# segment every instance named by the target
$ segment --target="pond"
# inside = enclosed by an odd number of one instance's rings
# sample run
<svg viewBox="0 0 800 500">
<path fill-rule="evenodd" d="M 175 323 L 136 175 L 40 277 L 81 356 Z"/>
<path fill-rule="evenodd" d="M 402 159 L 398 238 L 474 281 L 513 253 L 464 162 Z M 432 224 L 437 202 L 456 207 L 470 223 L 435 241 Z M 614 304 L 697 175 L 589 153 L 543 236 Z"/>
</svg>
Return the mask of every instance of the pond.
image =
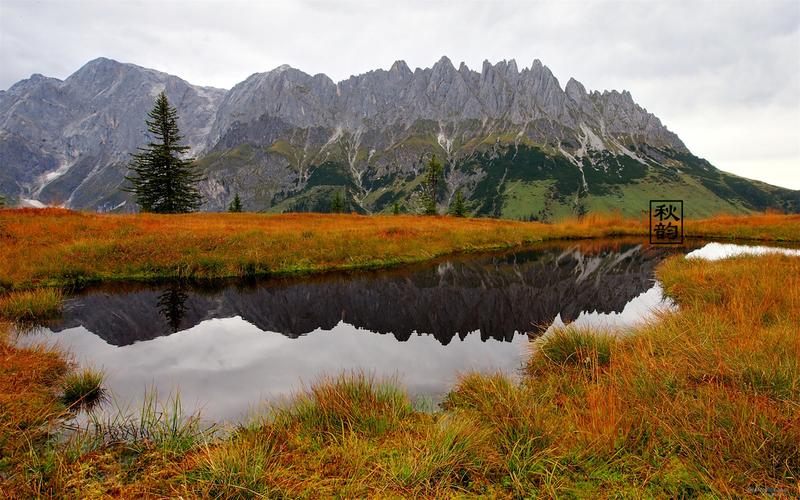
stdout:
<svg viewBox="0 0 800 500">
<path fill-rule="evenodd" d="M 107 386 L 121 405 L 135 410 L 147 390 L 155 391 L 162 400 L 178 391 L 185 412 L 200 411 L 207 420 L 239 421 L 259 409 L 259 404 L 289 396 L 322 376 L 358 369 L 380 378 L 393 377 L 414 397 L 435 403 L 453 387 L 459 374 L 469 371 L 501 371 L 514 375 L 525 361 L 531 340 L 557 325 L 571 322 L 615 329 L 628 327 L 647 318 L 655 308 L 668 307 L 654 278 L 654 266 L 671 254 L 699 248 L 700 243 L 678 248 L 649 246 L 636 240 L 549 243 L 508 253 L 454 257 L 388 271 L 341 273 L 295 279 L 153 285 L 117 284 L 88 289 L 68 299 L 61 319 L 22 338 L 25 343 L 54 343 L 71 353 L 77 363 L 103 370 Z"/>
</svg>

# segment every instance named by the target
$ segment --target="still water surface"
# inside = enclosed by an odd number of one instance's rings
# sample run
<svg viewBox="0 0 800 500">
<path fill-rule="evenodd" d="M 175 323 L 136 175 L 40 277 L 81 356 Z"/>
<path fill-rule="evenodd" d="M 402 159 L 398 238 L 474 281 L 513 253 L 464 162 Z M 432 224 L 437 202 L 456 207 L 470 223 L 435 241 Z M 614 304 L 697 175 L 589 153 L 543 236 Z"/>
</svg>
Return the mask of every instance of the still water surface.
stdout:
<svg viewBox="0 0 800 500">
<path fill-rule="evenodd" d="M 364 370 L 378 377 L 394 377 L 414 396 L 437 401 L 454 385 L 460 372 L 498 370 L 514 375 L 522 364 L 531 340 L 556 325 L 572 322 L 610 328 L 625 328 L 648 317 L 654 308 L 668 307 L 653 276 L 654 267 L 671 253 L 689 251 L 698 245 L 681 248 L 652 247 L 635 241 L 553 243 L 514 253 L 458 257 L 392 271 L 337 274 L 305 279 L 272 279 L 246 283 L 143 285 L 114 285 L 87 290 L 67 301 L 62 319 L 23 339 L 27 343 L 55 343 L 72 353 L 76 362 L 104 370 L 107 386 L 121 403 L 135 409 L 147 389 L 155 388 L 162 399 L 178 390 L 185 411 L 201 410 L 205 419 L 236 421 L 258 409 L 256 404 L 288 396 L 325 374 L 337 374 L 344 370 Z"/>
</svg>

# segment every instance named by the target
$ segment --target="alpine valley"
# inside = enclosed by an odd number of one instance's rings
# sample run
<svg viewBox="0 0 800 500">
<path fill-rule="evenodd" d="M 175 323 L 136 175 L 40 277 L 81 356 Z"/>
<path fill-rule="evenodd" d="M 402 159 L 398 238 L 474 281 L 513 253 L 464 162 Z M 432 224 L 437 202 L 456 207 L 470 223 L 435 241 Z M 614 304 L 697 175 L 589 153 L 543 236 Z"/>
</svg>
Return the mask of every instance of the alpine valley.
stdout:
<svg viewBox="0 0 800 500">
<path fill-rule="evenodd" d="M 571 214 L 613 209 L 632 216 L 647 210 L 649 199 L 683 199 L 687 217 L 771 209 L 800 212 L 800 192 L 730 175 L 691 153 L 677 135 L 635 102 L 628 91 L 588 92 L 580 82 L 570 79 L 564 88 L 539 60 L 520 70 L 514 61 L 485 62 L 479 72 L 443 57 L 430 68 L 411 70 L 404 61 L 336 83 L 323 74 L 309 75 L 288 65 L 253 75 L 229 90 L 195 86 L 175 76 L 101 57 L 88 63 L 63 81 L 35 74 L 0 93 L 0 192 L 12 205 L 55 205 L 102 211 L 133 211 L 137 208 L 123 188 L 131 153 L 147 142 L 145 119 L 157 94 L 163 90 L 177 110 L 184 140 L 206 177 L 200 186 L 206 210 L 224 210 L 237 192 L 246 211 L 327 211 L 337 190 L 345 196 L 348 210 L 366 213 L 419 210 L 421 180 L 427 161 L 434 153 L 446 167 L 438 196 L 442 213 L 460 190 L 472 215 L 549 221 Z"/>
</svg>

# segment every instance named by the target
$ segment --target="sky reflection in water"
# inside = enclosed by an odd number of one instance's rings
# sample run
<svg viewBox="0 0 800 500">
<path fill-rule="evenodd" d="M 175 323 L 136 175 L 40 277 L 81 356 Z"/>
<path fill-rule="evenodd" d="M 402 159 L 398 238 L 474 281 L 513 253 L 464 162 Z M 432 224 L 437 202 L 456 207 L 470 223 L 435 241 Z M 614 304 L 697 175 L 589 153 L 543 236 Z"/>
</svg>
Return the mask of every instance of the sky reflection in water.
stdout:
<svg viewBox="0 0 800 500">
<path fill-rule="evenodd" d="M 344 370 L 363 370 L 380 377 L 395 377 L 413 395 L 439 400 L 454 384 L 459 373 L 474 370 L 516 373 L 526 356 L 531 339 L 564 322 L 607 328 L 627 327 L 646 318 L 654 308 L 664 307 L 660 286 L 653 281 L 654 265 L 678 249 L 651 247 L 633 243 L 550 244 L 535 250 L 499 255 L 452 259 L 390 272 L 358 273 L 300 280 L 271 280 L 245 285 L 238 283 L 199 288 L 186 285 L 157 288 L 136 285 L 105 287 L 88 291 L 69 300 L 62 320 L 24 338 L 24 343 L 56 343 L 71 352 L 78 363 L 104 369 L 107 384 L 118 400 L 135 409 L 147 388 L 155 387 L 161 399 L 178 389 L 185 411 L 199 410 L 209 420 L 237 420 L 257 408 L 253 405 L 287 396 L 324 374 L 336 374 Z"/>
</svg>

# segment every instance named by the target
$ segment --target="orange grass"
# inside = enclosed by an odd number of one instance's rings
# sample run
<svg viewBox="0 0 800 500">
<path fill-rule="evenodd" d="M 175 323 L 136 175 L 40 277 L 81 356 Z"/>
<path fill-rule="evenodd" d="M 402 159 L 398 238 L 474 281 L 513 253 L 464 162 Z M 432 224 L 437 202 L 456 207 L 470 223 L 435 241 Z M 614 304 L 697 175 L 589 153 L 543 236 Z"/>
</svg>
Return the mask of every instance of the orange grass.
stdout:
<svg viewBox="0 0 800 500">
<path fill-rule="evenodd" d="M 100 215 L 50 209 L 46 210 L 0 210 L 3 252 L 0 258 L 0 282 L 15 288 L 42 284 L 67 285 L 89 280 L 194 277 L 225 277 L 264 274 L 281 274 L 339 269 L 379 267 L 424 260 L 444 254 L 504 248 L 531 243 L 545 238 L 605 236 L 628 228 L 621 224 L 612 223 L 596 228 L 577 222 L 556 226 L 485 219 L 462 219 L 446 217 L 380 216 L 308 214 L 264 215 L 260 214 L 120 215 Z"/>
<path fill-rule="evenodd" d="M 623 337 L 592 341 L 591 333 L 570 328 L 535 343 L 521 384 L 503 375 L 467 374 L 449 394 L 442 411 L 430 414 L 412 410 L 402 390 L 357 374 L 323 380 L 288 405 L 250 425 L 181 453 L 167 452 L 153 443 L 95 443 L 83 435 L 63 446 L 47 436 L 64 415 L 56 391 L 68 367 L 59 355 L 40 349 L 20 349 L 0 342 L 0 490 L 13 497 L 382 497 L 523 496 L 739 497 L 771 493 L 787 497 L 800 495 L 800 258 L 769 255 L 710 262 L 672 257 L 656 270 L 665 290 L 681 307 Z M 252 272 L 297 272 L 413 261 L 456 251 L 477 251 L 551 238 L 641 233 L 642 226 L 611 217 L 553 224 L 441 218 L 306 215 L 200 214 L 185 216 L 105 216 L 47 210 L 0 212 L 0 240 L 5 246 L 0 267 L 7 286 L 37 285 L 71 279 L 154 277 L 176 272 L 212 276 Z M 797 240 L 800 217 L 769 214 L 742 218 L 718 218 L 686 223 L 691 235 Z M 123 262 L 96 250 L 116 244 L 132 258 Z M 245 269 L 235 267 L 246 252 L 257 252 Z M 216 254 L 215 266 L 191 268 Z M 336 253 L 337 244 L 345 246 L 350 255 Z"/>
<path fill-rule="evenodd" d="M 23 324 L 34 324 L 39 321 L 59 316 L 61 312 L 63 295 L 60 290 L 49 288 L 39 288 L 28 290 L 13 291 L 4 294 L 0 292 L 0 317 Z"/>
<path fill-rule="evenodd" d="M 593 214 L 551 225 L 531 222 L 443 217 L 336 215 L 328 214 L 258 214 L 200 213 L 184 215 L 106 215 L 75 212 L 58 209 L 0 210 L 0 288 L 22 288 L 34 286 L 68 286 L 98 280 L 137 280 L 190 277 L 211 278 L 327 271 L 337 269 L 374 268 L 421 261 L 448 254 L 502 249 L 547 240 L 567 238 L 594 238 L 623 235 L 645 235 L 647 230 L 643 221 L 625 219 L 617 214 Z M 687 222 L 687 236 L 750 237 L 788 241 L 800 239 L 800 216 L 770 215 L 717 219 Z"/>
<path fill-rule="evenodd" d="M 721 215 L 706 219 L 696 220 L 687 219 L 685 223 L 685 232 L 688 237 L 702 238 L 706 237 L 720 239 L 743 240 L 778 241 L 795 242 L 800 241 L 800 214 L 787 215 L 773 212 L 768 212 L 763 214 L 744 216 Z"/>
<path fill-rule="evenodd" d="M 0 322 L 0 478 L 9 474 L 9 469 L 13 471 L 20 458 L 25 456 L 33 445 L 42 445 L 48 436 L 47 428 L 65 412 L 58 400 L 58 390 L 60 381 L 68 370 L 68 366 L 61 353 L 41 348 L 19 348 L 12 345 L 8 339 L 11 324 Z M 0 491 L 4 488 L 0 479 Z"/>
<path fill-rule="evenodd" d="M 769 492 L 787 497 L 800 495 L 800 258 L 770 255 L 711 262 L 671 257 L 657 269 L 666 291 L 681 304 L 678 313 L 666 313 L 627 336 L 594 344 L 605 354 L 594 352 L 586 332 L 570 328 L 533 344 L 527 376 L 518 384 L 504 375 L 466 374 L 446 399 L 443 411 L 431 414 L 411 410 L 401 390 L 358 373 L 325 379 L 272 415 L 184 454 L 167 454 L 146 443 L 130 446 L 109 445 L 82 452 L 53 451 L 50 466 L 12 455 L 26 474 L 10 475 L 9 489 L 22 495 L 75 496 L 292 497 L 367 496 L 412 497 L 491 496 L 665 497 L 710 496 L 737 497 Z M 18 366 L 31 353 L 6 348 L 8 366 Z M 46 404 L 52 381 L 37 382 Z M 587 362 L 575 363 L 569 348 Z M 3 384 L 30 384 L 5 380 Z"/>
</svg>

